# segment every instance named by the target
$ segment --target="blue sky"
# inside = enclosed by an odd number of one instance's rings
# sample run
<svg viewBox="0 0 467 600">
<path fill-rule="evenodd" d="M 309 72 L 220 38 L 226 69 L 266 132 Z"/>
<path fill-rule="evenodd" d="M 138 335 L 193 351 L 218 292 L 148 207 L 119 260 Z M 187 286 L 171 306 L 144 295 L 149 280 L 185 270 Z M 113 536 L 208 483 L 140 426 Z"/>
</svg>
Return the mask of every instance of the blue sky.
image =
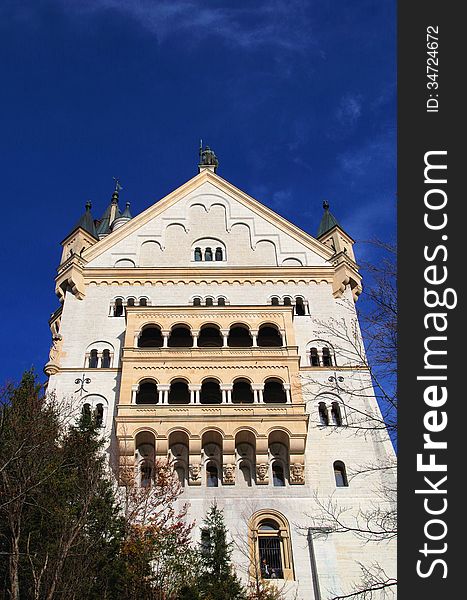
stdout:
<svg viewBox="0 0 467 600">
<path fill-rule="evenodd" d="M 4 306 L 0 383 L 17 377 L 33 364 L 40 373 L 47 360 L 50 340 L 47 318 L 59 305 L 54 293 L 54 277 L 60 254 L 60 243 L 83 212 L 85 201 L 92 200 L 94 217 L 100 217 L 111 197 L 114 175 L 122 181 L 121 206 L 128 200 L 135 215 L 196 174 L 199 138 L 212 147 L 220 159 L 219 174 L 313 235 L 321 219 L 323 198 L 329 200 L 333 214 L 356 240 L 395 239 L 396 141 L 396 18 L 394 1 L 337 0 L 297 1 L 93 0 L 3 0 L 0 6 L 1 105 L 0 116 L 1 181 L 3 233 L 0 239 Z M 371 259 L 371 247 L 363 243 L 356 247 L 357 259 Z"/>
</svg>

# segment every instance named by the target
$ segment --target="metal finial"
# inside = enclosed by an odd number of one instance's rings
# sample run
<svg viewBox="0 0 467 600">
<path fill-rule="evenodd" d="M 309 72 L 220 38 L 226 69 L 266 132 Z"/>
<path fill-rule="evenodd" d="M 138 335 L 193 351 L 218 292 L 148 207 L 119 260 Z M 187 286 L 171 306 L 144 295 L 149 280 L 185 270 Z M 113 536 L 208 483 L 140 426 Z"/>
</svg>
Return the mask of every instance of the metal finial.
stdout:
<svg viewBox="0 0 467 600">
<path fill-rule="evenodd" d="M 323 208 L 326 210 L 328 210 L 330 205 L 328 201 L 324 200 L 323 203 Z"/>
<path fill-rule="evenodd" d="M 87 201 L 85 205 L 86 210 L 89 211 L 90 211 L 92 206 L 91 201 Z"/>
<path fill-rule="evenodd" d="M 115 181 L 115 188 L 114 193 L 116 193 L 118 194 L 120 190 L 124 189 L 123 188 L 120 183 L 120 181 L 118 177 L 113 177 L 113 178 Z"/>
</svg>

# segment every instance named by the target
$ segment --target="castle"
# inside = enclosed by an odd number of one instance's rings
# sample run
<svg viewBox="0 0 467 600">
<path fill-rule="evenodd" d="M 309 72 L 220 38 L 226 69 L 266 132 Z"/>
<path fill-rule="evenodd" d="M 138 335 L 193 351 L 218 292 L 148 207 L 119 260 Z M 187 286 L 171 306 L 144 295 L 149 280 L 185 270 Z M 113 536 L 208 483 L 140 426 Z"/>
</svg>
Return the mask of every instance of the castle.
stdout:
<svg viewBox="0 0 467 600">
<path fill-rule="evenodd" d="M 233 557 L 246 581 L 254 564 L 263 576 L 277 578 L 290 598 L 325 600 L 331 593 L 343 593 L 360 575 L 359 563 L 377 562 L 391 571 L 395 563 L 394 544 L 366 545 L 353 534 L 319 535 L 319 527 L 313 527 L 317 499 L 334 501 L 354 514 L 381 501 L 376 492 L 383 476 L 376 472 L 354 481 L 350 475 L 357 465 L 383 462 L 394 453 L 386 431 L 374 436 L 357 435 L 351 425 L 357 416 L 370 411 L 379 414 L 367 366 L 352 355 L 350 335 L 335 336 L 335 326 L 349 330 L 361 344 L 354 304 L 362 289 L 351 238 L 341 227 L 326 204 L 316 238 L 308 234 L 218 175 L 218 160 L 210 148 L 201 149 L 197 175 L 134 218 L 128 205 L 120 211 L 118 180 L 110 204 L 100 220 L 93 219 L 89 202 L 83 216 L 65 239 L 55 287 L 62 306 L 50 317 L 53 344 L 45 371 L 49 378 L 48 389 L 60 397 L 71 397 L 78 410 L 93 412 L 106 438 L 110 461 L 116 471 L 132 466 L 138 486 L 150 485 L 155 460 L 170 457 L 183 488 L 182 499 L 190 503 L 189 516 L 200 523 L 213 500 L 224 510 L 225 521 L 232 537 L 245 543 L 246 553 L 238 545 Z"/>
</svg>

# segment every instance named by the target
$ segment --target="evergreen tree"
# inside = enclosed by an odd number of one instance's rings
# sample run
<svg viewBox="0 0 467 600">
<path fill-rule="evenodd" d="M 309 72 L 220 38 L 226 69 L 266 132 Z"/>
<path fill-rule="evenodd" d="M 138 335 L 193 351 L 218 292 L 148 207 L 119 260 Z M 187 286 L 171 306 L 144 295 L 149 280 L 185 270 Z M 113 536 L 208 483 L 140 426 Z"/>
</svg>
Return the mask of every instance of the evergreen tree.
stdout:
<svg viewBox="0 0 467 600">
<path fill-rule="evenodd" d="M 97 599 L 118 598 L 118 584 L 124 575 L 119 553 L 123 529 L 123 521 L 118 512 L 111 481 L 107 475 L 100 437 L 95 422 L 81 420 L 77 426 L 67 427 L 64 418 L 70 417 L 66 407 L 45 396 L 42 388 L 33 372 L 26 372 L 18 386 L 10 385 L 2 391 L 0 409 L 0 578 L 0 598 L 50 600 L 56 597 Z"/>
<path fill-rule="evenodd" d="M 231 562 L 232 542 L 227 542 L 227 529 L 224 522 L 223 511 L 213 503 L 205 518 L 201 530 L 201 542 L 200 546 L 201 562 L 201 572 L 199 582 L 200 597 L 206 600 L 246 600 L 246 592 L 235 573 Z"/>
</svg>

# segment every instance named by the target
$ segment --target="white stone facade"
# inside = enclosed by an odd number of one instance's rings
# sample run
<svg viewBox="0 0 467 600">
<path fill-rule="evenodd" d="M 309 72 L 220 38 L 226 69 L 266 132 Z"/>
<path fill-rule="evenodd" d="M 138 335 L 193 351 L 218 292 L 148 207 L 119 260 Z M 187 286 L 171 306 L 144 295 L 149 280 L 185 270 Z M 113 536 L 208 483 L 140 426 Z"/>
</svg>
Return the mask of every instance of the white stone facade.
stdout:
<svg viewBox="0 0 467 600">
<path fill-rule="evenodd" d="M 219 298 L 223 298 L 227 307 L 271 307 L 272 297 L 291 299 L 291 314 L 297 297 L 303 299 L 306 315 L 293 315 L 293 331 L 285 334 L 295 343 L 285 345 L 296 348 L 299 377 L 290 382 L 293 406 L 298 385 L 308 418 L 304 458 L 304 483 L 300 485 L 262 485 L 240 486 L 238 471 L 235 485 L 213 487 L 186 485 L 181 499 L 191 505 L 189 516 L 200 524 L 213 499 L 224 511 L 226 524 L 233 538 L 247 549 L 249 519 L 259 510 L 276 510 L 288 521 L 292 556 L 293 578 L 283 583 L 289 598 L 316 600 L 317 579 L 322 600 L 344 592 L 360 577 L 359 562 L 366 564 L 379 562 L 390 575 L 395 573 L 395 544 L 365 544 L 350 533 L 315 538 L 313 543 L 316 568 L 314 576 L 306 532 L 317 509 L 315 497 L 325 501 L 331 498 L 355 514 L 381 500 L 376 495 L 380 480 L 379 474 L 358 478 L 344 487 L 336 487 L 333 463 L 341 460 L 349 473 L 365 464 L 382 463 L 394 454 L 388 435 L 381 433 L 378 438 L 356 434 L 348 425 L 354 417 L 354 409 L 363 412 L 378 410 L 375 398 L 367 393 L 360 397 L 359 390 L 369 387 L 369 372 L 350 358 L 341 341 L 332 338 L 328 326 L 331 321 L 351 330 L 355 317 L 353 293 L 348 285 L 341 295 L 336 295 L 332 280 L 333 256 L 329 248 L 268 211 L 263 213 L 261 205 L 212 173 L 201 173 L 187 184 L 84 251 L 81 268 L 85 292 L 81 299 L 69 287 L 65 293 L 60 324 L 61 346 L 56 368 L 50 372 L 49 391 L 71 398 L 77 407 L 102 400 L 105 407 L 104 435 L 108 438 L 112 464 L 118 464 L 115 421 L 121 403 L 131 404 L 121 380 L 127 320 L 125 315 L 113 316 L 115 301 L 119 297 L 125 306 L 131 297 L 138 307 L 140 297 L 146 299 L 147 307 L 174 307 L 174 312 L 192 305 L 195 297 L 201 298 L 202 307 L 208 297 L 216 307 Z M 318 403 L 323 401 L 329 410 L 333 401 L 342 403 L 342 425 L 322 425 L 319 414 Z M 310 363 L 310 348 L 331 347 L 332 365 L 313 367 Z M 194 261 L 196 247 L 204 254 L 207 248 L 222 248 L 222 260 Z M 109 350 L 110 366 L 89 368 L 89 356 L 94 348 L 102 361 L 102 351 Z M 239 549 L 233 555 L 241 573 L 246 573 L 248 560 Z M 344 377 L 337 390 L 328 378 L 333 376 Z M 90 380 L 80 391 L 82 376 Z M 160 375 L 160 385 L 169 385 Z"/>
</svg>

